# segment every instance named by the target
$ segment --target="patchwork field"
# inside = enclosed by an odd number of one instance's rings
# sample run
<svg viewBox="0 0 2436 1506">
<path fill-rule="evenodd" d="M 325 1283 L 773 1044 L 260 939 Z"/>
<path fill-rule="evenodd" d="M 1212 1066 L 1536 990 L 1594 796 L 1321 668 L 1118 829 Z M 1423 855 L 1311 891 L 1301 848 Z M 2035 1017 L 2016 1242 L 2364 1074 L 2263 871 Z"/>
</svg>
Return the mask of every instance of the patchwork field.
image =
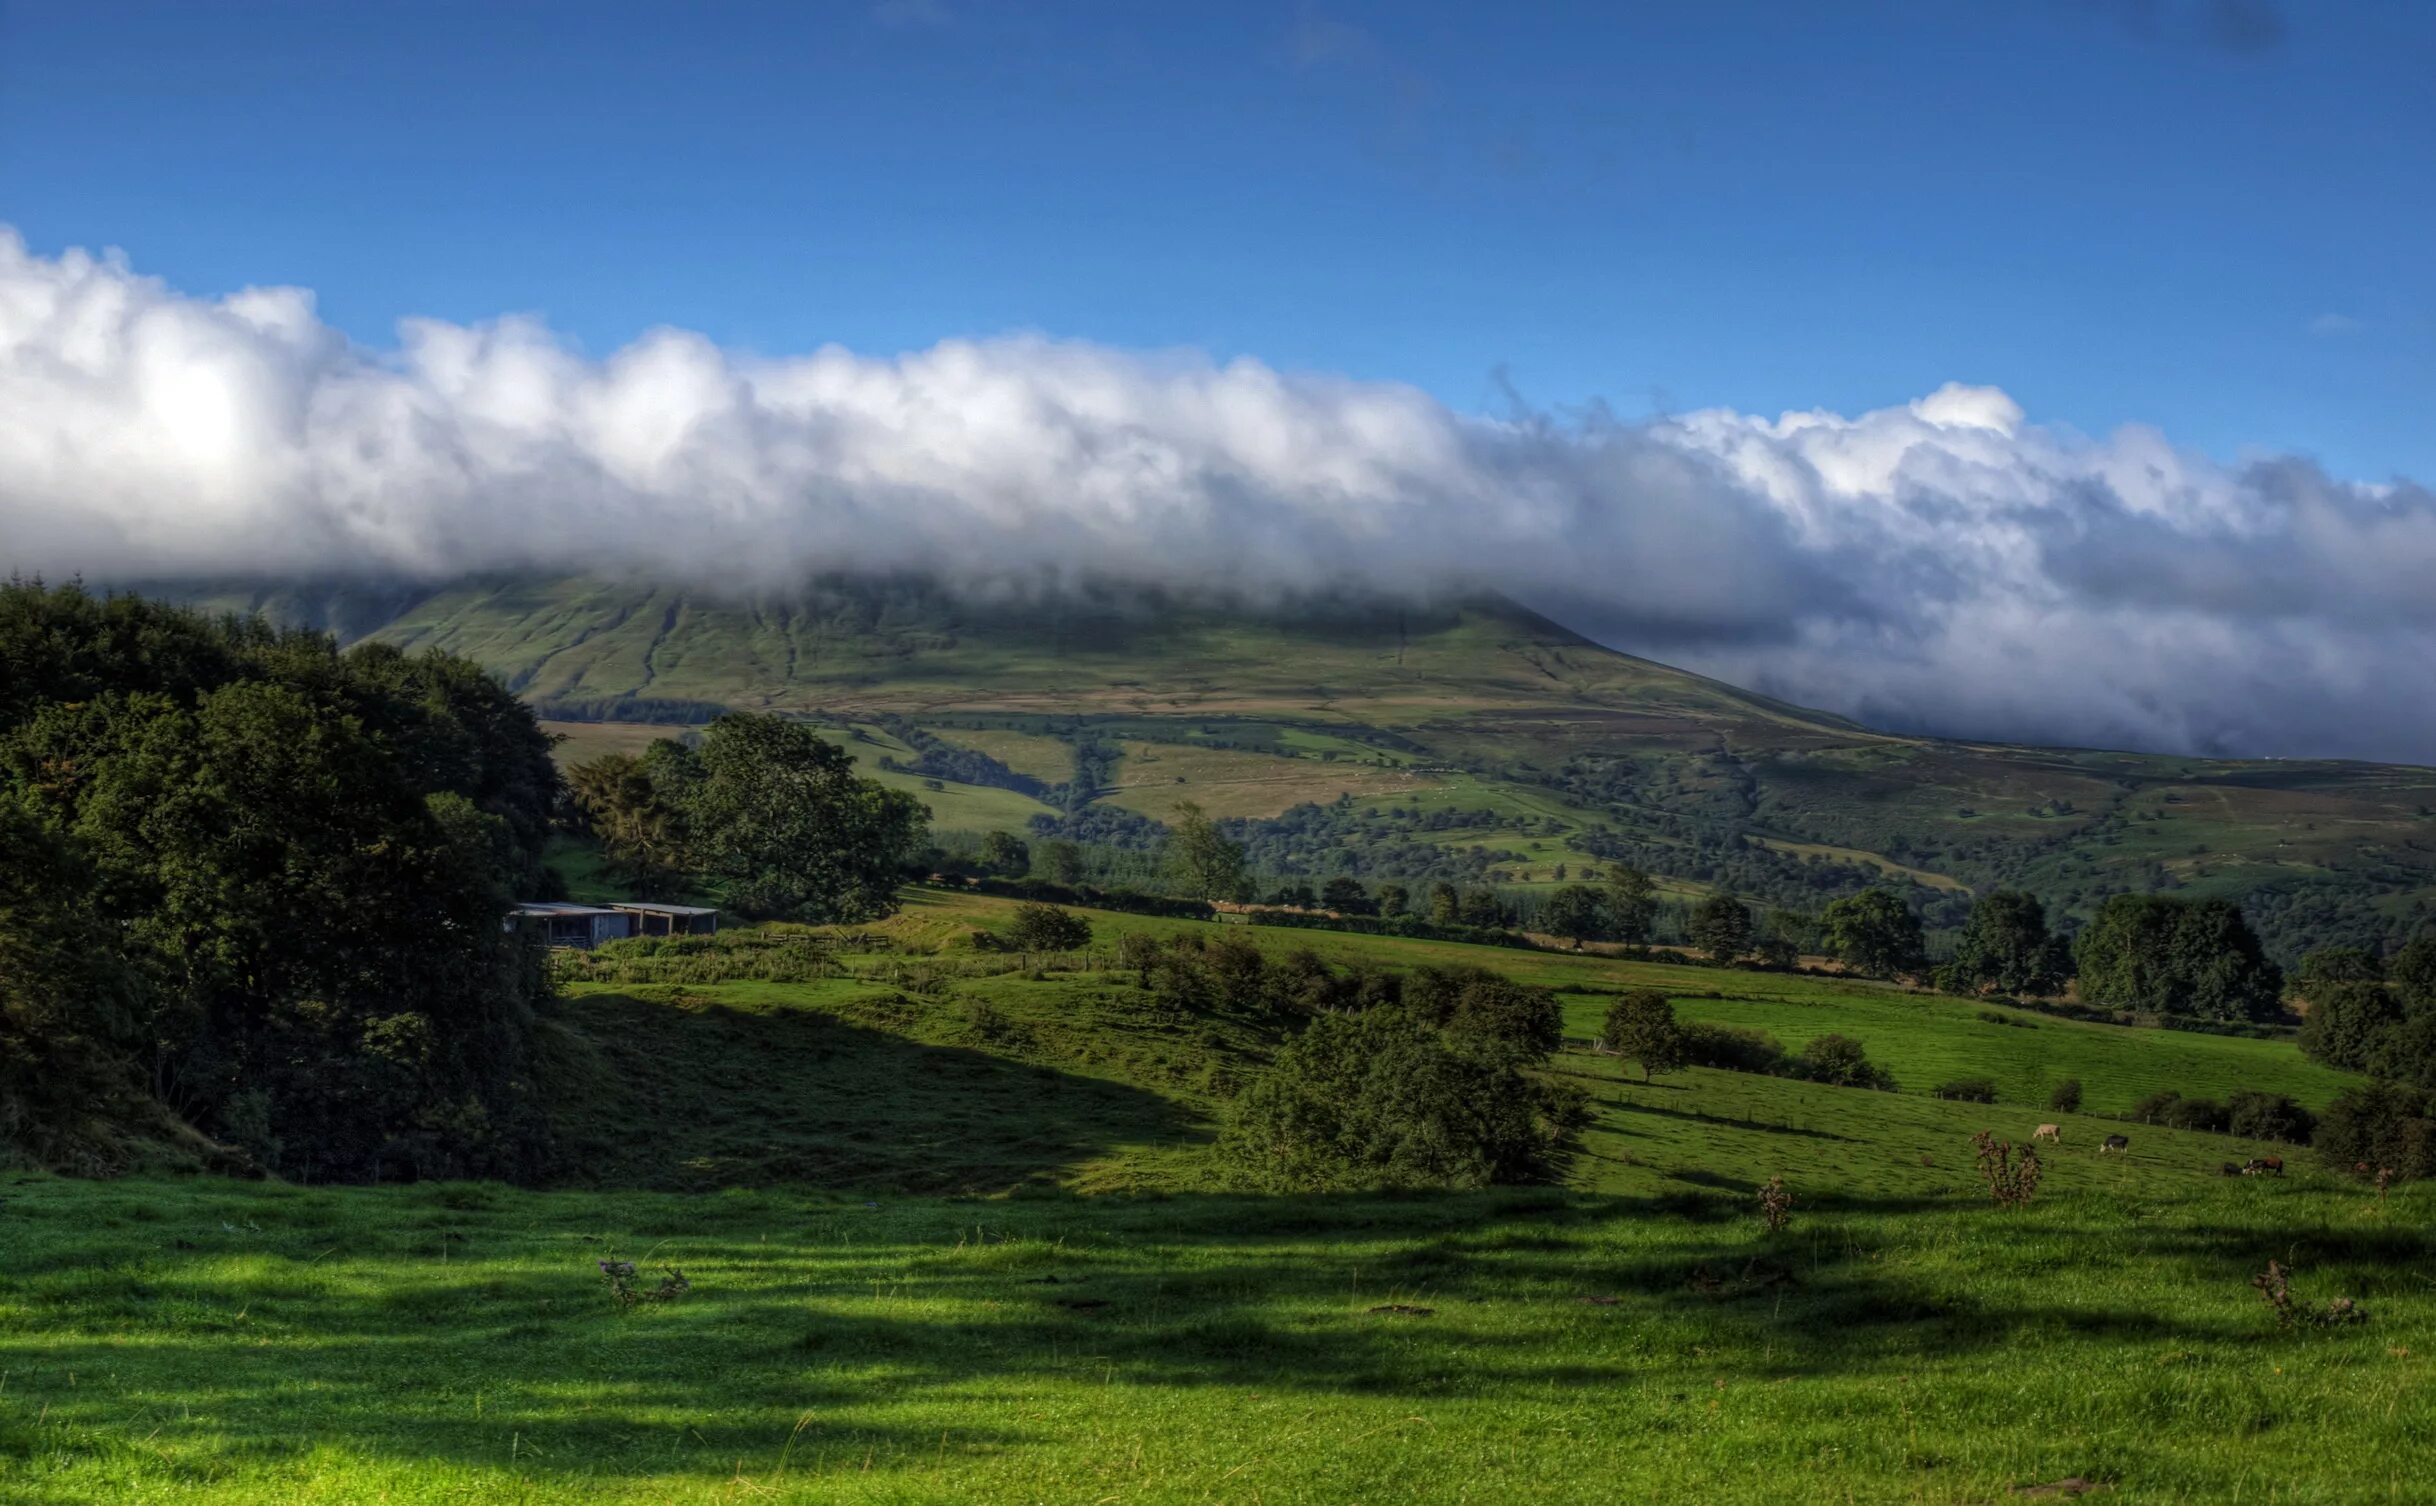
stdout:
<svg viewBox="0 0 2436 1506">
<path fill-rule="evenodd" d="M 1434 780 L 1402 770 L 1295 755 L 1285 756 L 1129 740 L 1120 744 L 1124 756 L 1105 802 L 1161 820 L 1171 819 L 1179 805 L 1191 801 L 1213 817 L 1274 817 L 1301 803 L 1327 804 L 1345 796 L 1360 798 L 1403 795 L 1436 787 Z"/>
<path fill-rule="evenodd" d="M 1729 888 L 1761 903 L 1805 910 L 1875 882 L 1904 885 L 1935 928 L 1952 928 L 1969 893 L 2027 887 L 2057 912 L 2086 918 L 2110 893 L 2175 891 L 2241 900 L 2283 962 L 2325 943 L 2396 946 L 2436 918 L 2436 770 L 2297 760 L 2262 763 L 1955 742 L 1886 734 L 1604 648 L 1514 603 L 1293 602 L 1255 608 L 1136 592 L 977 602 L 907 579 L 817 581 L 782 599 L 735 600 L 566 576 L 465 582 L 381 597 L 328 588 L 204 593 L 210 607 L 268 611 L 409 647 L 442 647 L 474 656 L 550 713 L 613 718 L 645 702 L 707 716 L 724 707 L 796 711 L 841 724 L 894 714 L 1054 784 L 1071 774 L 1070 735 L 1209 751 L 1217 763 L 1120 768 L 1114 804 L 1155 816 L 1173 809 L 1182 772 L 1197 801 L 1222 814 L 1262 819 L 1300 798 L 1425 799 L 1495 816 L 1465 840 L 1520 855 L 1509 878 L 1543 884 L 1601 842 L 1624 845 L 1678 894 Z M 950 785 L 928 793 L 947 830 L 1019 829 L 1040 811 Z M 1371 773 L 1312 762 L 1330 750 Z M 1395 782 L 1380 764 L 1410 772 L 1420 789 Z"/>
</svg>

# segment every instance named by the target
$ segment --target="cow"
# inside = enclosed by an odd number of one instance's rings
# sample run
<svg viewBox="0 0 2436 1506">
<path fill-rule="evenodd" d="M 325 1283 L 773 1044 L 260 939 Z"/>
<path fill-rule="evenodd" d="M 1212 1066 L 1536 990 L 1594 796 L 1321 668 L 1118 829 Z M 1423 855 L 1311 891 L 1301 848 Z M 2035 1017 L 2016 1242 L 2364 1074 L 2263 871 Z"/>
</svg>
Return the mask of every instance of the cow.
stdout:
<svg viewBox="0 0 2436 1506">
<path fill-rule="evenodd" d="M 2220 1167 L 2220 1175 L 2228 1178 L 2245 1174 L 2243 1166 L 2233 1162 L 2223 1162 Z"/>
<path fill-rule="evenodd" d="M 2034 1132 L 2034 1141 L 2050 1141 L 2060 1144 L 2060 1126 L 2052 1123 L 2045 1123 L 2037 1126 Z"/>
<path fill-rule="evenodd" d="M 2101 1154 L 2112 1152 L 2128 1152 L 2129 1141 L 2127 1136 L 2117 1133 L 2106 1136 L 2100 1150 Z"/>
<path fill-rule="evenodd" d="M 2269 1155 L 2250 1159 L 2243 1168 L 2243 1175 L 2263 1175 L 2282 1176 L 2284 1171 L 2284 1162 L 2280 1156 Z"/>
</svg>

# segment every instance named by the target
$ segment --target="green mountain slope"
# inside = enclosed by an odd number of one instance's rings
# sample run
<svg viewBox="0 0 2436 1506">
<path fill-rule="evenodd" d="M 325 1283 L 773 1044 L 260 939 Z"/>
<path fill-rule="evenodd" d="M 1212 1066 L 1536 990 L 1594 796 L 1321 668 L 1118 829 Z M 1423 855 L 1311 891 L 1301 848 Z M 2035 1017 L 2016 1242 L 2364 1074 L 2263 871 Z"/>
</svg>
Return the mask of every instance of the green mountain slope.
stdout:
<svg viewBox="0 0 2436 1506">
<path fill-rule="evenodd" d="M 1511 603 L 1487 599 L 1427 611 L 1368 601 L 1226 609 L 1140 592 L 970 601 L 918 580 L 822 582 L 785 601 L 746 602 L 597 577 L 474 580 L 431 591 L 306 588 L 210 591 L 207 601 L 477 658 L 546 710 L 581 720 L 686 720 L 725 706 L 799 711 L 854 725 L 892 717 L 981 752 L 1088 734 L 1122 750 L 1097 803 L 1157 818 L 1186 796 L 1223 815 L 1271 819 L 1304 802 L 1346 807 L 1267 845 L 1281 869 L 1361 871 L 1379 821 L 1405 810 L 1457 812 L 1470 826 L 1413 833 L 1504 883 L 1546 883 L 1586 862 L 1633 860 L 1694 890 L 1713 886 L 1800 909 L 1873 881 L 1907 883 L 1934 923 L 1953 923 L 1975 889 L 2020 884 L 2076 912 L 2117 891 L 2174 891 L 2241 898 L 2287 958 L 2312 943 L 2397 940 L 2436 915 L 2436 770 L 2331 762 L 2251 762 L 1989 745 L 1887 735 L 1605 648 Z M 991 825 L 1038 810 L 1025 801 L 962 801 L 953 780 L 937 790 L 942 825 Z"/>
</svg>

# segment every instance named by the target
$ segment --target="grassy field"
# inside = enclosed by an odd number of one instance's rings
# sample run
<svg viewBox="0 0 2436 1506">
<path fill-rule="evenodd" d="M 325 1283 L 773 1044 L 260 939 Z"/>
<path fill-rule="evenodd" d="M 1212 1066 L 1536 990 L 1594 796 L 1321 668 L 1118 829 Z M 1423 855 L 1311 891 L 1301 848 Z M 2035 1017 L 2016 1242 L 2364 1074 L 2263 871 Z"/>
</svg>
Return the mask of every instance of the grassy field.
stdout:
<svg viewBox="0 0 2436 1506">
<path fill-rule="evenodd" d="M 1774 1238 L 1725 1201 L 1535 1193 L 1411 1199 L 862 1199 L 802 1192 L 535 1194 L 477 1185 L 346 1191 L 220 1184 L 18 1182 L 10 1187 L 9 1285 L 0 1294 L 0 1489 L 11 1502 L 623 1502 L 2004 1501 L 2017 1486 L 2088 1477 L 2122 1502 L 2410 1502 L 2421 1496 L 2436 1420 L 2426 1204 L 2316 1187 L 2233 1185 L 2174 1200 L 2090 1191 L 2011 1216 L 1957 1201 L 1851 1197 L 1806 1207 Z M 2272 1256 L 2292 1261 L 2308 1296 L 2352 1295 L 2375 1315 L 2367 1327 L 2278 1333 L 2245 1277 Z M 595 1268 L 603 1258 L 681 1270 L 694 1289 L 676 1303 L 619 1311 Z"/>
<path fill-rule="evenodd" d="M 896 918 L 835 934 L 834 962 L 809 983 L 669 975 L 578 981 L 542 1020 L 542 1080 L 563 1168 L 548 1190 L 459 1185 L 374 1189 L 0 1175 L 0 1502 L 1472 1501 L 1997 1502 L 2019 1487 L 2086 1477 L 2125 1503 L 2416 1501 L 2436 1442 L 2436 1202 L 2424 1186 L 2377 1194 L 2292 1159 L 2285 1179 L 2223 1179 L 2217 1166 L 2269 1147 L 2134 1125 L 2129 1156 L 2097 1153 L 2114 1121 L 2044 1112 L 2053 1076 L 2081 1075 L 2091 1109 L 2114 1110 L 2154 1086 L 2272 1089 L 2321 1105 L 2343 1082 L 2284 1043 L 2030 1019 L 2033 1029 L 1984 1023 L 1974 1004 L 1850 982 L 1262 927 L 1225 928 L 1278 956 L 1305 946 L 1342 965 L 1487 965 L 1564 991 L 1569 1033 L 1587 1036 L 1616 988 L 1657 986 L 1688 1016 L 1762 1025 L 1792 1046 L 1824 1029 L 1858 1036 L 1905 1088 L 1894 1095 L 1698 1070 L 1643 1083 L 1618 1060 L 1569 1048 L 1552 1068 L 1589 1092 L 1595 1114 L 1567 1187 L 1465 1195 L 1301 1198 L 1233 1194 L 1209 1147 L 1228 1100 L 1282 1038 L 1276 1020 L 1224 1011 L 1164 1015 L 1110 955 L 1120 934 L 1220 933 L 1212 924 L 1096 913 L 1091 951 L 1052 959 L 974 949 L 1013 907 L 985 897 L 917 890 Z M 2047 1118 L 2066 1127 L 2032 1209 L 1992 1209 L 1971 1172 L 1972 1131 L 2021 1136 Z M 2354 1298 L 2367 1324 L 2280 1330 L 2248 1280 L 2275 1258 L 2305 1303 Z M 603 1285 L 601 1259 L 683 1271 L 684 1296 L 622 1311 Z M 1921 1090 L 1963 1071 L 1999 1081 L 1997 1106 L 1939 1102 Z M 1753 1195 L 1773 1175 L 1798 1199 L 1785 1232 L 1763 1230 Z"/>
<path fill-rule="evenodd" d="M 1126 740 L 1114 784 L 1104 798 L 1110 804 L 1161 820 L 1171 819 L 1179 805 L 1192 801 L 1213 817 L 1273 817 L 1300 803 L 1326 804 L 1346 795 L 1358 798 L 1407 795 L 1433 787 L 1435 780 L 1398 769 L 1294 754 L 1282 755 Z"/>
</svg>

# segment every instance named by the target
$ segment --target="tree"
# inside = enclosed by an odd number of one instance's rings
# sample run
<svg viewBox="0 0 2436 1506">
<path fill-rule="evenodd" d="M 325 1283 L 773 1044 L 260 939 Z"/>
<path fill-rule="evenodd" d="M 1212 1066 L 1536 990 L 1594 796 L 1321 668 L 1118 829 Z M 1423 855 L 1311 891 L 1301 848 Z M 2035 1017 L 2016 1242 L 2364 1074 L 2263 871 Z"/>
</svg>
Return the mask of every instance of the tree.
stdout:
<svg viewBox="0 0 2436 1506">
<path fill-rule="evenodd" d="M 1462 920 L 1462 897 L 1453 884 L 1440 881 L 1431 885 L 1428 894 L 1428 919 L 1432 924 L 1447 926 L 1460 924 Z"/>
<path fill-rule="evenodd" d="M 1378 914 L 1389 917 L 1401 916 L 1409 910 L 1411 900 L 1410 891 L 1403 883 L 1387 882 L 1379 885 L 1376 891 L 1375 904 Z"/>
<path fill-rule="evenodd" d="M 1062 886 L 1072 887 L 1081 884 L 1085 873 L 1084 857 L 1081 848 L 1074 842 L 1062 839 L 1053 839 L 1041 844 L 1041 856 L 1044 868 L 1051 881 Z"/>
<path fill-rule="evenodd" d="M 2054 1112 L 2079 1113 L 2083 1100 L 2083 1085 L 2078 1077 L 2067 1077 L 2057 1084 L 2050 1097 L 2049 1108 Z"/>
<path fill-rule="evenodd" d="M 1578 1101 L 1525 1074 L 1522 1063 L 1453 1036 L 1404 1007 L 1386 1007 L 1316 1017 L 1243 1094 L 1220 1142 L 1221 1155 L 1250 1186 L 1276 1192 L 1324 1192 L 1373 1189 L 1479 1188 L 1497 1184 L 1549 1181 L 1562 1174 L 1568 1141 L 1582 1119 Z"/>
<path fill-rule="evenodd" d="M 1549 932 L 1578 944 L 1598 936 L 1609 925 L 1606 910 L 1597 891 L 1582 885 L 1568 885 L 1552 894 L 1541 911 L 1541 924 Z"/>
<path fill-rule="evenodd" d="M 1885 888 L 1874 888 L 1828 903 L 1821 913 L 1822 938 L 1828 952 L 1863 977 L 1896 978 L 1916 972 L 1923 962 L 1923 938 L 1919 920 L 1895 893 Z"/>
<path fill-rule="evenodd" d="M 905 869 L 922 842 L 926 812 L 913 798 L 856 775 L 851 757 L 801 723 L 769 714 L 731 713 L 712 722 L 688 761 L 696 774 L 683 798 L 703 871 L 724 882 L 727 903 L 743 914 L 818 923 L 866 921 L 893 913 Z"/>
<path fill-rule="evenodd" d="M 1460 903 L 1459 918 L 1463 925 L 1485 930 L 1501 930 L 1510 927 L 1514 921 L 1512 911 L 1491 888 L 1482 887 L 1465 892 Z"/>
<path fill-rule="evenodd" d="M 1977 993 L 1990 989 L 2011 995 L 2051 995 L 2061 992 L 2070 968 L 2070 953 L 2061 939 L 2049 933 L 2042 902 L 2025 892 L 1998 890 L 1979 898 L 1972 907 L 1948 970 L 1941 972 L 1940 985 L 1950 992 Z"/>
<path fill-rule="evenodd" d="M 645 759 L 614 751 L 577 764 L 567 771 L 570 801 L 600 842 L 604 859 L 613 872 L 640 898 L 672 898 L 685 890 L 690 860 L 682 811 L 659 788 Z"/>
<path fill-rule="evenodd" d="M 2304 1054 L 2330 1065 L 2356 1071 L 2369 1071 L 2392 1065 L 2393 1049 L 2407 1015 L 2393 992 L 2380 982 L 2321 983 L 2311 990 L 2308 1010 L 2297 1041 Z"/>
<path fill-rule="evenodd" d="M 2223 900 L 2185 900 L 2162 896 L 2116 895 L 2108 899 L 2074 945 L 2083 997 L 2112 1007 L 2224 1020 L 2272 1020 L 2281 1013 L 2282 976 L 2235 905 Z"/>
<path fill-rule="evenodd" d="M 979 861 L 990 873 L 1009 878 L 1020 878 L 1031 871 L 1032 856 L 1029 844 L 1021 838 L 1003 831 L 991 831 L 984 836 Z"/>
<path fill-rule="evenodd" d="M 1374 906 L 1364 886 L 1359 879 L 1349 875 L 1340 875 L 1328 879 L 1321 888 L 1320 905 L 1328 910 L 1347 915 L 1365 915 L 1373 912 Z"/>
<path fill-rule="evenodd" d="M 1718 893 L 1705 899 L 1693 910 L 1689 931 L 1691 943 L 1717 962 L 1732 962 L 1750 950 L 1753 927 L 1749 909 L 1733 895 Z"/>
<path fill-rule="evenodd" d="M 1610 1004 L 1602 1024 L 1601 1045 L 1609 1051 L 1638 1063 L 1647 1083 L 1653 1074 L 1671 1072 L 1686 1064 L 1686 1043 L 1669 998 L 1657 990 L 1641 989 L 1628 992 Z"/>
<path fill-rule="evenodd" d="M 1089 945 L 1093 931 L 1087 920 L 1059 907 L 1043 903 L 1026 902 L 1017 906 L 1008 934 L 1010 942 L 1016 949 L 1026 952 L 1063 952 L 1079 950 Z"/>
<path fill-rule="evenodd" d="M 1556 996 L 1548 989 L 1519 984 L 1489 969 L 1421 967 L 1407 979 L 1402 992 L 1403 1003 L 1419 1016 L 1490 1053 L 1522 1062 L 1542 1061 L 1562 1045 L 1562 1011 Z"/>
<path fill-rule="evenodd" d="M 1795 1073 L 1812 1081 L 1841 1086 L 1860 1087 L 1893 1092 L 1894 1082 L 1890 1074 L 1869 1061 L 1862 1043 L 1849 1037 L 1831 1033 L 1812 1038 L 1792 1062 Z"/>
<path fill-rule="evenodd" d="M 1655 887 L 1649 875 L 1636 868 L 1619 863 L 1611 869 L 1607 884 L 1606 904 L 1612 936 L 1617 940 L 1632 945 L 1645 944 L 1650 937 L 1657 909 Z"/>
<path fill-rule="evenodd" d="M 338 651 L 329 638 L 236 619 L 211 620 L 148 601 L 13 584 L 0 590 L 0 844 L 7 881 L 0 890 L 1 1138 L 70 1166 L 127 1151 L 129 1131 L 203 1144 L 168 1116 L 245 1150 L 270 1171 L 321 1180 L 379 1176 L 532 1174 L 545 1153 L 529 1078 L 531 1010 L 543 980 L 501 920 L 515 894 L 534 881 L 561 785 L 532 712 L 464 661 L 384 650 Z M 157 1104 L 120 1096 L 132 1069 Z M 88 1090 L 66 1111 L 51 1094 Z"/>
<path fill-rule="evenodd" d="M 1189 898 L 1228 901 L 1239 899 L 1246 887 L 1244 847 L 1224 836 L 1196 803 L 1180 802 L 1171 820 L 1166 850 L 1166 870 L 1178 893 Z"/>
</svg>

